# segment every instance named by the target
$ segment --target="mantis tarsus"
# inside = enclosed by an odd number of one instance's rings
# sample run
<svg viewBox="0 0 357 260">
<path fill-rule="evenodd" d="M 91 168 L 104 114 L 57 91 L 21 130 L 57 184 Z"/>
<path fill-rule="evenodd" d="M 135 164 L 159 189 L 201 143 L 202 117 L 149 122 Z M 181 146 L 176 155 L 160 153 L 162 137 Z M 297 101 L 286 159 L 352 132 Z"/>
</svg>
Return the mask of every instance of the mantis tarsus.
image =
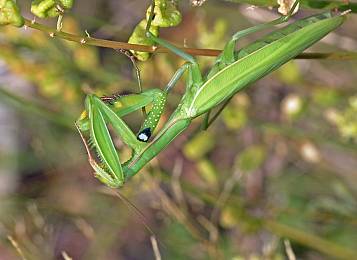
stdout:
<svg viewBox="0 0 357 260">
<path fill-rule="evenodd" d="M 198 64 L 194 58 L 168 42 L 153 35 L 148 29 L 151 25 L 149 20 L 146 35 L 155 43 L 167 48 L 187 62 L 178 69 L 164 90 L 152 89 L 136 94 L 113 98 L 110 102 L 105 102 L 100 98 L 92 94 L 87 96 L 85 104 L 85 110 L 77 121 L 76 125 L 86 147 L 90 163 L 95 172 L 95 176 L 105 184 L 111 187 L 118 187 L 141 170 L 144 166 L 190 125 L 191 121 L 197 117 L 207 113 L 206 123 L 210 122 L 208 118 L 209 111 L 218 105 L 228 101 L 233 95 L 255 81 L 263 77 L 295 57 L 307 48 L 341 25 L 345 19 L 345 14 L 336 14 L 329 12 L 314 15 L 295 22 L 273 32 L 244 48 L 236 50 L 236 42 L 244 36 L 273 26 L 287 21 L 291 15 L 291 11 L 289 14 L 267 23 L 262 24 L 237 32 L 226 45 L 222 53 L 217 58 L 212 68 L 206 77 L 202 77 Z M 171 89 L 185 72 L 187 72 L 186 91 L 177 107 L 161 130 L 154 137 L 150 138 L 164 109 L 166 98 Z M 121 118 L 123 116 L 148 105 L 149 103 L 153 104 L 138 134 L 136 136 Z M 108 130 L 107 124 L 111 125 L 114 131 L 132 150 L 132 157 L 125 163 L 121 162 Z M 91 154 L 91 149 L 95 150 L 100 161 L 99 164 Z M 90 140 L 88 145 L 86 140 L 87 135 Z M 297 1 L 291 10 L 295 9 Z"/>
</svg>

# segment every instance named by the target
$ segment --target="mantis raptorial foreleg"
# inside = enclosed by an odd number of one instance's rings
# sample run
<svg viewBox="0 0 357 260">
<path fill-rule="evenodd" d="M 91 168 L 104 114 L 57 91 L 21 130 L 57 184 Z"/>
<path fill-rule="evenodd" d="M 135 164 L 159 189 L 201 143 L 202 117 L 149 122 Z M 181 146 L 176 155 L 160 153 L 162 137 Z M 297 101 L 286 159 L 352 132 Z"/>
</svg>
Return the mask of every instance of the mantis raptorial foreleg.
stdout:
<svg viewBox="0 0 357 260">
<path fill-rule="evenodd" d="M 127 127 L 125 123 L 120 119 L 116 121 L 112 121 L 116 116 L 115 112 L 107 113 L 110 111 L 105 111 L 106 104 L 97 97 L 93 95 L 89 95 L 86 99 L 86 112 L 81 115 L 85 115 L 76 122 L 77 128 L 86 147 L 90 163 L 95 172 L 95 176 L 107 185 L 111 187 L 116 187 L 122 185 L 124 180 L 124 175 L 119 158 L 106 124 L 108 122 L 114 123 L 116 130 L 121 129 L 126 129 Z M 100 159 L 101 163 L 97 163 L 93 158 L 88 148 L 89 146 L 82 132 L 88 125 L 89 128 L 90 142 Z"/>
<path fill-rule="evenodd" d="M 124 96 L 116 96 L 103 99 L 107 101 L 104 101 L 94 95 L 88 95 L 86 99 L 86 109 L 76 123 L 77 128 L 85 145 L 89 159 L 91 165 L 95 171 L 95 176 L 103 182 L 112 187 L 116 187 L 122 185 L 125 180 L 125 175 L 123 172 L 121 163 L 117 152 L 107 127 L 107 123 L 111 125 L 115 133 L 120 136 L 122 141 L 132 149 L 134 153 L 139 153 L 145 144 L 137 139 L 139 135 L 137 137 L 120 117 L 140 109 L 145 106 L 154 101 L 156 97 L 163 95 L 163 91 L 156 89 L 152 89 L 139 94 L 135 94 Z M 101 163 L 96 162 L 91 153 L 89 147 L 91 146 L 94 148 Z M 90 146 L 85 138 L 83 133 L 89 133 Z M 155 125 L 153 129 L 157 126 Z"/>
<path fill-rule="evenodd" d="M 159 119 L 163 111 L 166 101 L 166 97 L 169 92 L 177 82 L 185 71 L 191 67 L 191 63 L 188 62 L 178 69 L 174 76 L 169 82 L 163 91 L 156 89 L 147 90 L 139 94 L 133 94 L 122 96 L 115 95 L 110 97 L 105 97 L 99 98 L 94 95 L 88 95 L 86 101 L 86 109 L 76 124 L 78 130 L 85 145 L 91 166 L 95 171 L 96 177 L 109 186 L 114 187 L 121 186 L 127 177 L 123 171 L 120 160 L 107 127 L 107 123 L 111 125 L 115 134 L 121 137 L 122 141 L 132 149 L 134 154 L 140 154 L 156 127 Z M 121 118 L 126 115 L 150 104 L 153 104 L 151 109 L 144 121 L 138 134 L 136 136 Z M 97 163 L 91 154 L 88 144 L 82 132 L 89 132 L 90 142 L 96 151 L 101 163 Z"/>
</svg>

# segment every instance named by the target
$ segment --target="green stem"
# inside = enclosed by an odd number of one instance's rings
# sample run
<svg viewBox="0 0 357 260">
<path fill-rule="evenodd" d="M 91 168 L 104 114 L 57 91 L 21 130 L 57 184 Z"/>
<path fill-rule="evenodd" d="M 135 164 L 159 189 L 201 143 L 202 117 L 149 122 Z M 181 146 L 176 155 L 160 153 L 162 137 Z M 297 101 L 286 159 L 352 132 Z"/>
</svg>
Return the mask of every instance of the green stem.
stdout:
<svg viewBox="0 0 357 260">
<path fill-rule="evenodd" d="M 310 233 L 292 227 L 284 224 L 282 224 L 272 220 L 263 220 L 263 226 L 269 230 L 273 233 L 299 243 L 315 249 L 329 256 L 334 257 L 340 259 L 355 259 L 357 252 L 353 250 L 346 247 L 341 246 L 335 243 L 334 243 Z"/>
</svg>

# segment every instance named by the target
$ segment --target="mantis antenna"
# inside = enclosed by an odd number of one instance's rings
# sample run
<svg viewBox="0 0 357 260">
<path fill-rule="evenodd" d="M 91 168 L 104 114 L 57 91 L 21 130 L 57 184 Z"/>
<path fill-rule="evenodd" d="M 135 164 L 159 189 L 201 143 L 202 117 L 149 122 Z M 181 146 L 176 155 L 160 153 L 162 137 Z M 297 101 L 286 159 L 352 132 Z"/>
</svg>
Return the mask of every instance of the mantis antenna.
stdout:
<svg viewBox="0 0 357 260">
<path fill-rule="evenodd" d="M 141 79 L 140 70 L 137 64 L 136 63 L 136 58 L 130 51 L 123 49 L 114 49 L 115 51 L 123 54 L 127 57 L 128 57 L 131 62 L 132 63 L 135 70 L 136 80 L 137 78 L 139 90 L 139 94 L 143 92 L 142 84 L 141 83 Z M 117 95 L 113 95 L 113 96 L 106 97 L 102 97 L 102 100 L 110 103 L 117 98 Z M 142 107 L 141 110 L 143 114 L 143 117 L 146 118 L 146 116 L 147 116 L 145 107 Z"/>
<path fill-rule="evenodd" d="M 123 54 L 129 58 L 132 63 L 135 70 L 137 80 L 139 89 L 139 93 L 141 93 L 143 92 L 141 78 L 140 70 L 137 65 L 136 63 L 137 59 L 136 58 L 129 50 L 121 49 L 115 49 L 115 51 L 116 51 Z M 147 116 L 146 110 L 145 107 L 142 107 L 142 113 L 144 118 L 148 117 Z"/>
<path fill-rule="evenodd" d="M 142 87 L 140 71 L 136 63 L 136 59 L 137 60 L 133 54 L 129 51 L 124 49 L 115 49 L 115 51 L 116 51 L 123 54 L 128 57 L 131 61 L 136 72 L 137 82 L 138 80 L 139 93 L 142 93 Z"/>
<path fill-rule="evenodd" d="M 137 216 L 138 216 L 140 221 L 144 226 L 151 236 L 153 236 L 159 243 L 161 245 L 165 248 L 165 244 L 161 241 L 153 230 L 149 225 L 147 222 L 146 218 L 142 211 L 132 202 L 125 196 L 120 192 L 118 190 L 114 190 L 105 188 L 103 189 L 99 189 L 106 194 L 109 194 L 114 195 L 120 199 L 130 211 L 131 211 Z"/>
<path fill-rule="evenodd" d="M 114 192 L 116 196 L 122 200 L 126 206 L 136 214 L 139 218 L 142 223 L 151 235 L 152 236 L 156 238 L 160 244 L 164 245 L 158 238 L 158 237 L 156 234 L 148 224 L 145 216 L 139 208 L 132 202 L 121 193 L 117 190 L 114 191 Z"/>
</svg>

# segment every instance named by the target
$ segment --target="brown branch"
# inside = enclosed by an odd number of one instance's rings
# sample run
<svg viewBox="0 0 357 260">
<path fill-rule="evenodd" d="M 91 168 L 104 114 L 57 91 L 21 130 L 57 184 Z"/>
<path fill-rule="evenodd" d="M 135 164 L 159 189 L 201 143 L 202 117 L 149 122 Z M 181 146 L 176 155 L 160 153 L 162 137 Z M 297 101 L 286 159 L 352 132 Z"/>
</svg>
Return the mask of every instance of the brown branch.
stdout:
<svg viewBox="0 0 357 260">
<path fill-rule="evenodd" d="M 86 36 L 81 36 L 59 31 L 53 28 L 25 19 L 25 26 L 47 33 L 51 37 L 57 37 L 62 39 L 79 43 L 84 45 L 88 45 L 116 49 L 120 49 L 140 51 L 154 53 L 167 53 L 171 51 L 166 48 L 162 47 L 133 44 L 128 43 L 95 38 Z M 296 59 L 319 59 L 342 60 L 350 60 L 357 59 L 357 52 L 335 52 L 333 53 L 303 53 L 297 56 Z M 194 56 L 218 56 L 222 50 L 214 49 L 207 49 L 189 48 L 179 47 L 185 52 Z"/>
<path fill-rule="evenodd" d="M 309 53 L 302 53 L 295 58 L 298 59 L 320 59 L 339 60 L 356 60 L 357 58 L 357 52 L 342 52 L 322 53 L 318 53 L 313 52 Z"/>
</svg>

